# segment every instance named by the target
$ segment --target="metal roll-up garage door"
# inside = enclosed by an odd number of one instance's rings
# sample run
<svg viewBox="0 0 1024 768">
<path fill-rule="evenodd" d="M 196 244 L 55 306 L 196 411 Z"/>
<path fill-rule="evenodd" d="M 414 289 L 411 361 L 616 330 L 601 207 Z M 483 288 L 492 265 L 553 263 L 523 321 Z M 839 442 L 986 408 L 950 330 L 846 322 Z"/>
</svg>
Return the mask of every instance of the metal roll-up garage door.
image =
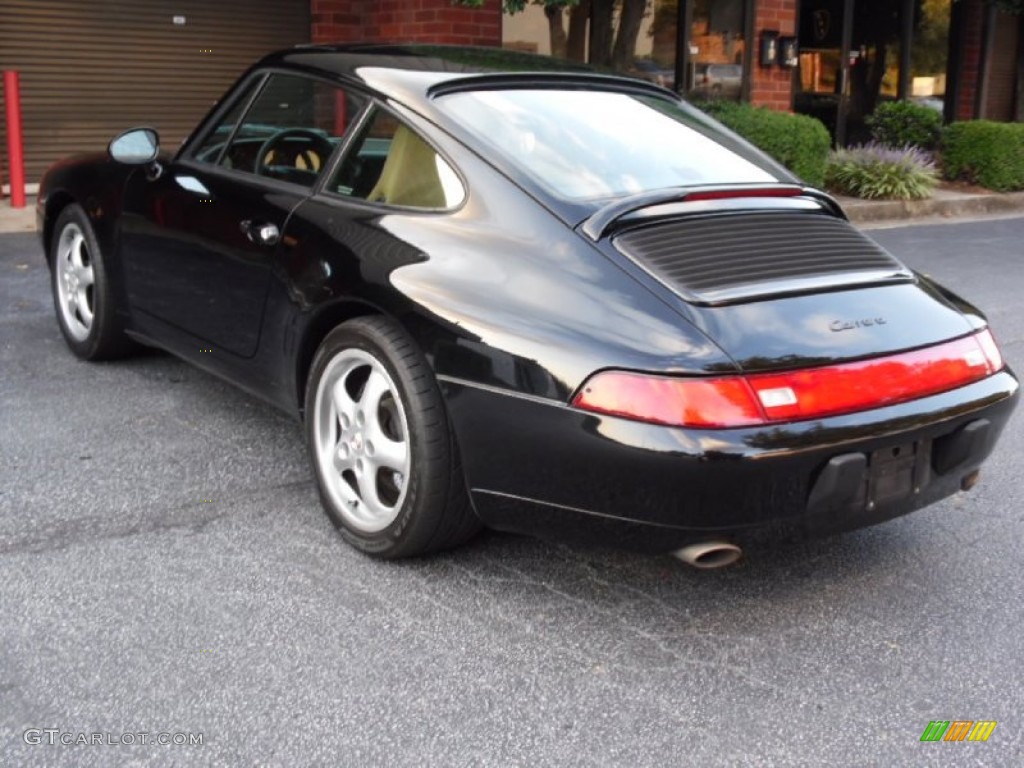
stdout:
<svg viewBox="0 0 1024 768">
<path fill-rule="evenodd" d="M 272 50 L 310 41 L 310 0 L 0 0 L 0 69 L 20 70 L 27 182 L 35 184 L 52 161 L 78 151 L 102 150 L 115 133 L 130 126 L 151 125 L 159 129 L 165 149 L 176 147 L 235 78 L 258 57 Z M 5 127 L 0 125 L 0 155 L 6 155 Z M 3 179 L 8 181 L 5 161 Z"/>
</svg>

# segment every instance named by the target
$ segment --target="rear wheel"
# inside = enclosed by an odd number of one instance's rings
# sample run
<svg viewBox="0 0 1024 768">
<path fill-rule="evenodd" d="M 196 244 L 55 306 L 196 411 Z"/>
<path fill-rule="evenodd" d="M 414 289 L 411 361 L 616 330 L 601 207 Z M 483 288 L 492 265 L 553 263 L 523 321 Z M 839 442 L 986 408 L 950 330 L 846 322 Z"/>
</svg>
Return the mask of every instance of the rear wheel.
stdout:
<svg viewBox="0 0 1024 768">
<path fill-rule="evenodd" d="M 305 418 L 308 443 L 323 506 L 348 543 L 369 554 L 384 558 L 412 556 L 453 547 L 470 538 L 481 527 L 469 504 L 456 447 L 438 387 L 427 362 L 411 338 L 398 325 L 382 317 L 368 317 L 345 322 L 327 336 L 316 353 L 307 385 Z"/>
<path fill-rule="evenodd" d="M 113 293 L 102 254 L 89 220 L 81 206 L 73 204 L 66 207 L 57 218 L 50 248 L 51 287 L 59 326 L 67 344 L 74 354 L 85 360 L 101 360 L 122 356 L 130 351 L 133 345 L 125 335 L 115 310 Z"/>
</svg>

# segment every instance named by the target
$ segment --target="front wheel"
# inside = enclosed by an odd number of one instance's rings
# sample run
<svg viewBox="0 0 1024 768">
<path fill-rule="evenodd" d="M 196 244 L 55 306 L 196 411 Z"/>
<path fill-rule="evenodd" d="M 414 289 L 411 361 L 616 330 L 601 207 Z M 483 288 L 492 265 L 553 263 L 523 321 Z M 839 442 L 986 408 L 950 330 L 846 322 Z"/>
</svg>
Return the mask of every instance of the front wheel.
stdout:
<svg viewBox="0 0 1024 768">
<path fill-rule="evenodd" d="M 79 205 L 73 204 L 66 207 L 56 219 L 49 255 L 52 291 L 59 327 L 69 347 L 78 357 L 88 360 L 99 360 L 120 357 L 132 350 L 133 345 L 125 335 L 116 311 L 113 292 L 101 250 L 85 211 Z"/>
<path fill-rule="evenodd" d="M 383 558 L 414 556 L 456 546 L 471 537 L 481 527 L 470 506 L 454 440 L 437 385 L 426 359 L 401 327 L 384 317 L 365 317 L 343 323 L 324 339 L 314 358 L 306 390 L 305 431 L 324 509 L 349 543 L 366 553 Z"/>
</svg>

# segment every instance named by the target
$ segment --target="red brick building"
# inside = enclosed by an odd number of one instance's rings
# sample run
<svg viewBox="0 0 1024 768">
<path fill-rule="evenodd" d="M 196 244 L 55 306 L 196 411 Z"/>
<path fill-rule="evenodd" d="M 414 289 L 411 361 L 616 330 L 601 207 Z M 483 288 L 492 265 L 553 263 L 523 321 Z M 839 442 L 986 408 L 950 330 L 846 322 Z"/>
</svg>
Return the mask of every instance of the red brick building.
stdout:
<svg viewBox="0 0 1024 768">
<path fill-rule="evenodd" d="M 501 44 L 502 13 L 500 0 L 492 0 L 479 9 L 453 5 L 452 0 L 310 0 L 311 42 L 407 42 L 416 41 L 452 44 L 497 46 Z"/>
<path fill-rule="evenodd" d="M 758 65 L 751 68 L 752 73 L 750 92 L 750 101 L 755 104 L 784 111 L 792 109 L 794 76 L 791 69 L 779 66 L 765 67 Z M 780 36 L 796 36 L 798 27 L 799 0 L 758 0 L 754 5 L 753 29 L 756 40 L 763 31 L 778 32 Z"/>
</svg>

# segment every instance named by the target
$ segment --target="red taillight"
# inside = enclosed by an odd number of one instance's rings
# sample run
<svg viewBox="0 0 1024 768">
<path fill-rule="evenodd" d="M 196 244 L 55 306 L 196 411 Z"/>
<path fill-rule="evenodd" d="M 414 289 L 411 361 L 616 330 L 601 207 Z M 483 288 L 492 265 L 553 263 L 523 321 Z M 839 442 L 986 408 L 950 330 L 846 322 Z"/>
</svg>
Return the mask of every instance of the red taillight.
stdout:
<svg viewBox="0 0 1024 768">
<path fill-rule="evenodd" d="M 754 375 L 749 377 L 751 385 L 760 398 L 768 420 L 797 420 L 853 412 L 905 401 L 956 388 L 994 373 L 1002 365 L 990 360 L 981 337 L 986 337 L 990 346 L 996 348 L 987 329 L 979 334 L 936 346 L 876 359 L 777 374 Z M 765 394 L 787 388 L 793 395 L 788 402 L 775 404 L 766 401 Z"/>
<path fill-rule="evenodd" d="M 619 371 L 606 371 L 597 374 L 587 381 L 573 400 L 573 405 L 582 409 L 666 425 L 712 428 L 723 428 L 757 424 L 763 422 L 763 416 L 746 381 L 741 377 L 715 378 L 683 378 L 655 376 Z"/>
<path fill-rule="evenodd" d="M 657 376 L 619 371 L 605 371 L 590 377 L 571 403 L 581 409 L 666 425 L 706 428 L 728 428 L 775 422 L 804 420 L 876 408 L 954 389 L 993 374 L 1004 366 L 996 343 L 987 329 L 976 334 L 931 347 L 863 361 L 779 373 L 744 376 L 688 378 Z"/>
</svg>

